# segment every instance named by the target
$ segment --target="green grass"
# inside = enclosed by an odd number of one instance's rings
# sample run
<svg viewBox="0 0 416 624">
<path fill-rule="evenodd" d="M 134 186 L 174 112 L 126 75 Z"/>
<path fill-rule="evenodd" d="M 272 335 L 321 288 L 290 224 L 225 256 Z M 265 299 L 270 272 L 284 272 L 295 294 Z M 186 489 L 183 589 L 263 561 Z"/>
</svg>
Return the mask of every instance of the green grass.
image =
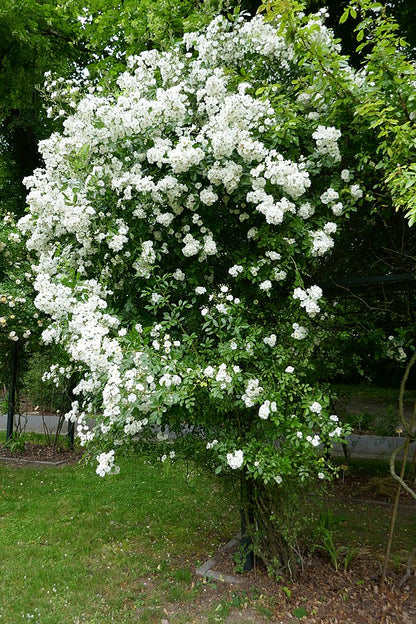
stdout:
<svg viewBox="0 0 416 624">
<path fill-rule="evenodd" d="M 343 423 L 350 425 L 355 432 L 362 432 L 380 436 L 395 436 L 401 427 L 398 405 L 399 389 L 373 386 L 364 384 L 335 384 L 331 386 L 332 392 L 338 397 L 339 403 L 337 409 Z M 416 390 L 405 390 L 404 401 L 405 415 L 410 413 L 416 400 Z M 348 405 L 351 398 L 363 402 L 361 411 L 349 412 Z"/>
<path fill-rule="evenodd" d="M 198 561 L 202 562 L 222 543 L 228 540 L 239 528 L 233 495 L 224 490 L 219 480 L 195 473 L 187 476 L 184 467 L 171 467 L 168 475 L 163 465 L 154 467 L 134 456 L 122 461 L 121 475 L 100 479 L 91 466 L 68 466 L 57 469 L 20 468 L 0 466 L 0 624 L 27 622 L 49 624 L 159 622 L 163 619 L 163 606 L 167 603 L 191 603 L 200 588 L 191 580 Z"/>
<path fill-rule="evenodd" d="M 80 465 L 57 468 L 10 467 L 0 464 L 0 624 L 109 624 L 160 624 L 165 619 L 171 624 L 231 622 L 234 613 L 246 607 L 255 609 L 260 622 L 273 618 L 274 593 L 262 593 L 259 597 L 243 591 L 234 592 L 212 582 L 204 583 L 195 576 L 195 568 L 235 534 L 239 526 L 239 516 L 232 490 L 220 479 L 195 471 L 187 474 L 184 466 L 151 465 L 135 455 L 121 460 L 121 474 L 102 479 L 96 476 L 93 466 Z M 391 510 L 389 506 L 328 497 L 328 507 L 339 520 L 332 540 L 342 569 L 344 557 L 358 548 L 369 556 L 381 559 L 384 551 Z M 416 533 L 416 516 L 409 510 L 400 511 L 390 564 L 403 566 Z M 346 479 L 357 475 L 384 477 L 388 472 L 387 462 L 352 460 Z"/>
<path fill-rule="evenodd" d="M 351 459 L 345 476 L 346 480 L 356 484 L 355 488 L 351 490 L 354 494 L 354 499 L 344 500 L 331 495 L 328 499 L 328 507 L 335 516 L 340 520 L 339 525 L 334 535 L 335 544 L 346 551 L 354 550 L 372 558 L 383 561 L 387 536 L 389 532 L 392 510 L 392 505 L 397 487 L 389 472 L 389 461 L 377 459 Z M 414 546 L 414 536 L 416 532 L 416 517 L 411 499 L 405 499 L 401 498 L 394 536 L 392 553 L 389 565 L 404 570 L 409 552 Z M 400 470 L 400 462 L 396 463 L 396 471 Z M 409 464 L 408 471 L 413 468 Z M 406 472 L 405 478 L 409 476 Z"/>
<path fill-rule="evenodd" d="M 399 387 L 382 387 L 364 383 L 362 384 L 331 384 L 331 390 L 335 393 L 340 396 L 379 403 L 386 405 L 390 405 L 397 406 L 399 394 Z M 404 397 L 405 402 L 412 402 L 416 401 L 416 390 L 406 390 Z"/>
</svg>

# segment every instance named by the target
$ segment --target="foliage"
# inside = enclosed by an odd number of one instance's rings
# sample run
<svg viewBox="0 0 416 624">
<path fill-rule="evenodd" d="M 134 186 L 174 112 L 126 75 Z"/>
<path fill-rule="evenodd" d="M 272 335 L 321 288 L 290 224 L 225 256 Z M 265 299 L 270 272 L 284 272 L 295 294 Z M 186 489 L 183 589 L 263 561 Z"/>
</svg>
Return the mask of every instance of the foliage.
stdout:
<svg viewBox="0 0 416 624">
<path fill-rule="evenodd" d="M 350 0 L 306 0 L 305 4 L 308 11 L 316 11 L 324 7 L 328 10 L 327 24 L 334 32 L 336 37 L 341 40 L 343 52 L 348 55 L 351 61 L 356 66 L 360 66 L 362 59 L 356 50 L 357 44 L 354 32 L 354 28 L 360 20 L 359 12 L 346 21 L 340 20 L 346 9 L 350 4 Z M 403 37 L 407 40 L 410 46 L 410 53 L 413 57 L 416 52 L 416 29 L 413 17 L 413 8 L 407 0 L 392 0 L 387 3 L 383 3 L 383 10 L 388 18 L 395 18 L 399 27 L 398 32 L 398 36 Z M 352 10 L 358 11 L 358 5 L 355 3 Z"/>
<path fill-rule="evenodd" d="M 26 0 L 23 4 L 14 0 L 4 0 L 0 7 L 0 56 L 1 60 L 0 85 L 0 344 L 0 378 L 3 384 L 9 384 L 11 341 L 20 340 L 18 347 L 21 373 L 36 346 L 42 319 L 34 305 L 33 279 L 30 260 L 23 238 L 16 230 L 15 220 L 24 214 L 26 191 L 22 183 L 24 176 L 29 175 L 41 162 L 37 147 L 38 141 L 62 126 L 63 110 L 48 111 L 48 99 L 45 95 L 43 85 L 45 71 L 50 76 L 52 67 L 55 76 L 49 78 L 48 85 L 53 94 L 56 86 L 80 84 L 77 80 L 86 67 L 104 82 L 110 82 L 124 65 L 126 53 L 138 52 L 150 45 L 165 45 L 183 32 L 186 23 L 198 25 L 209 18 L 213 11 L 228 4 L 211 0 L 201 3 L 190 0 L 179 3 L 167 0 L 157 3 L 137 0 L 120 3 L 113 0 L 98 0 L 65 2 L 45 0 Z M 30 349 L 27 343 L 30 335 Z"/>
<path fill-rule="evenodd" d="M 336 330 L 330 327 L 324 342 L 324 363 L 323 378 L 357 381 L 359 377 L 379 383 L 398 383 L 401 376 L 401 365 L 413 350 L 415 331 L 413 314 L 415 295 L 412 280 L 416 250 L 413 231 L 408 227 L 414 195 L 408 176 L 413 166 L 414 120 L 414 64 L 411 60 L 412 51 L 399 34 L 397 24 L 380 3 L 356 2 L 343 15 L 343 25 L 348 25 L 353 18 L 359 43 L 355 63 L 358 67 L 356 88 L 352 88 L 339 68 L 337 54 L 332 59 L 321 54 L 318 46 L 309 46 L 310 62 L 314 64 L 317 78 L 317 91 L 324 91 L 326 81 L 338 89 L 339 96 L 336 106 L 342 109 L 342 127 L 344 135 L 348 135 L 348 149 L 344 161 L 349 167 L 356 166 L 358 178 L 366 189 L 364 197 L 366 209 L 348 213 L 349 225 L 344 228 L 343 241 L 322 265 L 319 282 L 336 307 Z M 276 1 L 265 3 L 262 9 L 269 9 L 265 19 L 273 20 L 277 16 L 292 29 L 294 39 L 301 47 L 307 45 L 299 28 L 298 21 L 303 5 Z M 397 276 L 403 278 L 409 279 L 395 284 L 393 278 Z M 362 279 L 361 288 L 354 284 L 358 277 Z"/>
<path fill-rule="evenodd" d="M 43 316 L 34 305 L 33 275 L 30 256 L 22 242 L 22 236 L 16 226 L 14 215 L 7 212 L 0 221 L 0 345 L 1 351 L 0 360 L 3 365 L 0 369 L 0 383 L 8 387 L 10 371 L 9 363 L 13 350 L 13 345 L 17 345 L 21 357 L 30 349 L 32 344 L 38 341 L 43 323 Z"/>
<path fill-rule="evenodd" d="M 41 346 L 38 351 L 32 354 L 28 363 L 22 382 L 22 387 L 25 398 L 32 406 L 39 406 L 41 410 L 47 414 L 55 412 L 63 414 L 70 408 L 71 400 L 71 386 L 75 385 L 74 381 L 70 376 L 69 380 L 66 374 L 68 362 L 64 353 L 49 346 L 43 347 Z M 51 378 L 51 366 L 53 371 L 53 381 Z M 73 368 L 68 366 L 68 372 Z M 59 362 L 59 367 L 54 363 Z"/>
<path fill-rule="evenodd" d="M 404 38 L 398 36 L 398 25 L 394 18 L 389 16 L 381 3 L 368 0 L 359 0 L 346 8 L 341 18 L 342 23 L 350 17 L 361 19 L 355 29 L 358 45 L 357 51 L 362 55 L 364 69 L 360 72 L 361 88 L 354 93 L 345 80 L 345 74 L 336 72 L 338 62 L 335 56 L 330 63 L 320 55 L 319 46 L 309 46 L 309 52 L 314 58 L 312 62 L 325 71 L 329 80 L 337 85 L 346 98 L 345 103 L 354 104 L 354 118 L 347 116 L 362 148 L 358 153 L 360 169 L 373 180 L 373 191 L 366 199 L 374 201 L 376 210 L 380 208 L 380 201 L 376 196 L 391 193 L 395 208 L 406 207 L 411 210 L 411 192 L 405 193 L 412 186 L 408 178 L 403 177 L 406 171 L 410 177 L 409 169 L 413 159 L 412 147 L 414 140 L 416 107 L 414 93 L 415 65 L 409 58 L 409 47 Z M 271 20 L 278 16 L 301 36 L 296 24 L 297 17 L 304 6 L 300 3 L 275 0 L 262 5 L 261 10 L 267 10 L 266 19 Z M 376 184 L 375 171 L 379 179 Z"/>
<path fill-rule="evenodd" d="M 366 238 L 358 242 L 354 227 L 363 220 L 367 237 L 374 218 L 392 219 L 394 201 L 410 211 L 411 193 L 402 172 L 411 168 L 408 140 L 413 138 L 413 101 L 410 88 L 414 73 L 392 20 L 377 14 L 378 4 L 361 1 L 362 19 L 356 30 L 363 50 L 370 32 L 365 71 L 354 71 L 323 21 L 324 12 L 306 17 L 301 2 L 267 2 L 269 26 L 260 19 L 216 18 L 203 34 L 190 33 L 166 54 L 152 49 L 130 59 L 116 83 L 113 78 L 130 47 L 127 25 L 100 53 L 95 47 L 112 23 L 104 9 L 83 12 L 81 37 L 94 57 L 91 82 L 84 71 L 63 130 L 41 145 L 45 166 L 27 180 L 31 213 L 19 225 L 30 237 L 29 248 L 38 255 L 36 305 L 52 318 L 43 339 L 63 345 L 83 378 L 75 390 L 79 397 L 70 413 L 84 443 L 91 442 L 100 450 L 98 474 L 116 471 L 113 448 L 134 443 L 154 452 L 164 461 L 190 456 L 251 486 L 242 501 L 252 528 L 261 517 L 252 501 L 264 495 L 270 503 L 269 487 L 281 493 L 286 484 L 331 478 L 331 471 L 324 449 L 343 434 L 336 415 L 331 414 L 329 398 L 317 383 L 332 335 L 344 313 L 323 301 L 320 282 L 337 267 L 347 226 L 353 232 L 348 249 L 351 257 Z M 259 547 L 267 564 L 296 566 L 297 536 L 283 536 L 281 519 L 269 515 L 264 521 L 266 537 L 270 526 L 278 527 L 279 545 L 268 540 Z M 66 96 L 66 84 L 51 81 L 49 91 L 59 109 Z M 155 31 L 146 41 L 170 38 L 151 12 Z M 95 78 L 113 55 L 117 62 L 99 86 Z M 412 344 L 408 335 L 392 337 L 398 351 Z M 96 430 L 88 430 L 86 417 L 96 416 Z M 132 5 L 124 2 L 121 21 Z M 362 200 L 371 208 L 363 217 Z M 158 8 L 169 11 L 170 3 L 161 3 Z M 343 332 L 351 339 L 349 326 Z"/>
</svg>

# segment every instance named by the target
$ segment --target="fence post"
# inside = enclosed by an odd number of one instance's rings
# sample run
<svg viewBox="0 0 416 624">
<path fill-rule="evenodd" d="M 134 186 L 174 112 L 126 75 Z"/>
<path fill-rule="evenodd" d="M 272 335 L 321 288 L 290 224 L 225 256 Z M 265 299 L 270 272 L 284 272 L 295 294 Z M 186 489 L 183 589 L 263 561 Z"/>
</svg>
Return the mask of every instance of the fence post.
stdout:
<svg viewBox="0 0 416 624">
<path fill-rule="evenodd" d="M 69 447 L 72 451 L 74 448 L 75 426 L 75 424 L 73 421 L 69 420 L 68 419 L 67 430 L 67 435 L 69 446 Z M 69 387 L 68 394 L 71 404 L 71 406 L 74 398 L 73 389 L 76 385 L 72 383 L 72 379 Z"/>
<path fill-rule="evenodd" d="M 10 384 L 9 388 L 7 421 L 6 430 L 6 442 L 12 439 L 13 431 L 14 418 L 16 407 L 17 382 L 18 362 L 18 356 L 19 350 L 17 342 L 14 342 L 12 352 L 12 367 Z"/>
</svg>

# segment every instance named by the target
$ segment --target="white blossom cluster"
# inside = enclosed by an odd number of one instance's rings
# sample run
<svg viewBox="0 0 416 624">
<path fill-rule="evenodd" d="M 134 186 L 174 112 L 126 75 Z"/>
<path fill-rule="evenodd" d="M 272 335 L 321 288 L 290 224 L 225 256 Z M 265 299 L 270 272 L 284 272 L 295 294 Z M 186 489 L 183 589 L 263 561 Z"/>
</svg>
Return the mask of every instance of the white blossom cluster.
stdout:
<svg viewBox="0 0 416 624">
<path fill-rule="evenodd" d="M 335 233 L 337 228 L 336 224 L 332 222 L 328 222 L 321 230 L 314 231 L 310 231 L 310 235 L 312 239 L 312 248 L 311 252 L 313 256 L 321 256 L 328 252 L 334 245 L 334 240 L 331 236 L 331 234 Z"/>
<path fill-rule="evenodd" d="M 237 450 L 232 453 L 227 453 L 227 462 L 230 467 L 230 468 L 234 470 L 242 467 L 244 460 L 244 454 L 242 450 Z"/>
<path fill-rule="evenodd" d="M 299 66 L 293 45 L 259 16 L 251 20 L 239 16 L 233 24 L 219 16 L 204 32 L 186 34 L 182 44 L 167 52 L 150 50 L 128 60 L 128 70 L 118 78 L 118 94 L 110 95 L 90 86 L 65 122 L 63 134 L 55 134 L 40 144 L 44 166 L 27 179 L 29 212 L 18 225 L 28 239 L 28 246 L 36 255 L 36 306 L 50 318 L 43 340 L 61 344 L 83 375 L 74 391 L 77 397 L 67 417 L 77 423 L 81 443 L 114 437 L 115 446 L 133 437 L 151 435 L 153 425 L 169 425 L 170 417 L 179 431 L 186 411 L 200 415 L 202 428 L 223 409 L 232 414 L 257 410 L 267 445 L 275 434 L 278 419 L 268 417 L 277 410 L 278 367 L 285 384 L 298 384 L 288 365 L 310 348 L 313 319 L 320 313 L 321 288 L 294 289 L 289 282 L 333 247 L 337 224 L 333 221 L 361 196 L 359 187 L 351 186 L 352 175 L 340 174 L 339 129 L 326 125 L 323 103 L 289 147 L 292 122 L 308 98 L 293 91 L 292 69 Z M 205 443 L 211 452 L 230 451 L 222 461 L 230 468 L 253 467 L 257 454 L 241 441 L 234 421 L 225 430 L 229 439 Z M 278 81 L 287 92 L 287 112 L 276 112 L 273 94 Z M 113 451 L 99 454 L 98 474 L 104 475 L 115 470 Z M 265 345 L 280 353 L 272 374 L 265 358 Z M 316 36 L 330 44 L 331 37 L 318 18 Z M 87 417 L 96 415 L 96 428 L 90 432 Z M 304 390 L 297 388 L 287 395 L 300 398 Z M 283 476 L 273 467 L 273 477 L 278 484 Z M 250 67 L 251 79 L 241 72 Z"/>
<path fill-rule="evenodd" d="M 327 127 L 320 124 L 312 136 L 316 143 L 318 153 L 324 156 L 328 156 L 335 162 L 341 161 L 341 156 L 338 145 L 338 141 L 342 133 L 337 129 L 333 127 Z"/>
<path fill-rule="evenodd" d="M 251 379 L 247 382 L 244 394 L 242 395 L 242 399 L 246 407 L 254 407 L 257 397 L 261 395 L 263 391 L 263 387 L 260 386 L 258 379 Z"/>
<path fill-rule="evenodd" d="M 296 288 L 293 294 L 293 298 L 299 300 L 301 307 L 305 309 L 306 313 L 313 319 L 320 311 L 320 307 L 317 302 L 323 295 L 322 289 L 319 286 L 315 285 L 304 290 L 300 288 Z"/>
</svg>

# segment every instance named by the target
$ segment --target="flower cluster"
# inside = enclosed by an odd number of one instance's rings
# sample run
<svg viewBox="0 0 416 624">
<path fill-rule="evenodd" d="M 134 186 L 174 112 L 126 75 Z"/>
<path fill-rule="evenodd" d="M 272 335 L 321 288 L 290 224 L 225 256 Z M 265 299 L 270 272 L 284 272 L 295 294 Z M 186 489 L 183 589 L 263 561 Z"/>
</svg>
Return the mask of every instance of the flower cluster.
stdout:
<svg viewBox="0 0 416 624">
<path fill-rule="evenodd" d="M 325 120 L 330 101 L 318 107 L 314 118 L 302 114 L 314 79 L 287 36 L 258 16 L 248 21 L 242 15 L 231 22 L 218 16 L 203 33 L 190 33 L 171 52 L 146 51 L 128 61 L 128 70 L 119 77 L 117 93 L 108 94 L 90 85 L 64 124 L 63 134 L 55 134 L 39 146 L 45 165 L 26 180 L 30 213 L 19 222 L 20 230 L 28 236 L 28 248 L 36 254 L 36 306 L 50 318 L 43 340 L 61 344 L 82 374 L 69 418 L 78 422 L 78 434 L 84 444 L 121 446 L 130 442 L 150 443 L 168 437 L 175 450 L 156 455 L 166 459 L 188 442 L 212 456 L 218 469 L 245 470 L 254 477 L 279 484 L 289 475 L 329 474 L 320 460 L 321 442 L 340 438 L 328 416 L 328 406 L 317 391 L 299 381 L 302 370 L 310 371 L 322 291 L 314 284 L 299 288 L 335 243 L 336 222 L 360 196 L 341 164 L 341 132 Z M 100 476 L 116 471 L 113 451 L 98 454 Z M 330 44 L 331 36 L 321 21 L 312 20 L 314 34 Z M 88 416 L 94 416 L 94 428 L 88 426 Z"/>
</svg>

